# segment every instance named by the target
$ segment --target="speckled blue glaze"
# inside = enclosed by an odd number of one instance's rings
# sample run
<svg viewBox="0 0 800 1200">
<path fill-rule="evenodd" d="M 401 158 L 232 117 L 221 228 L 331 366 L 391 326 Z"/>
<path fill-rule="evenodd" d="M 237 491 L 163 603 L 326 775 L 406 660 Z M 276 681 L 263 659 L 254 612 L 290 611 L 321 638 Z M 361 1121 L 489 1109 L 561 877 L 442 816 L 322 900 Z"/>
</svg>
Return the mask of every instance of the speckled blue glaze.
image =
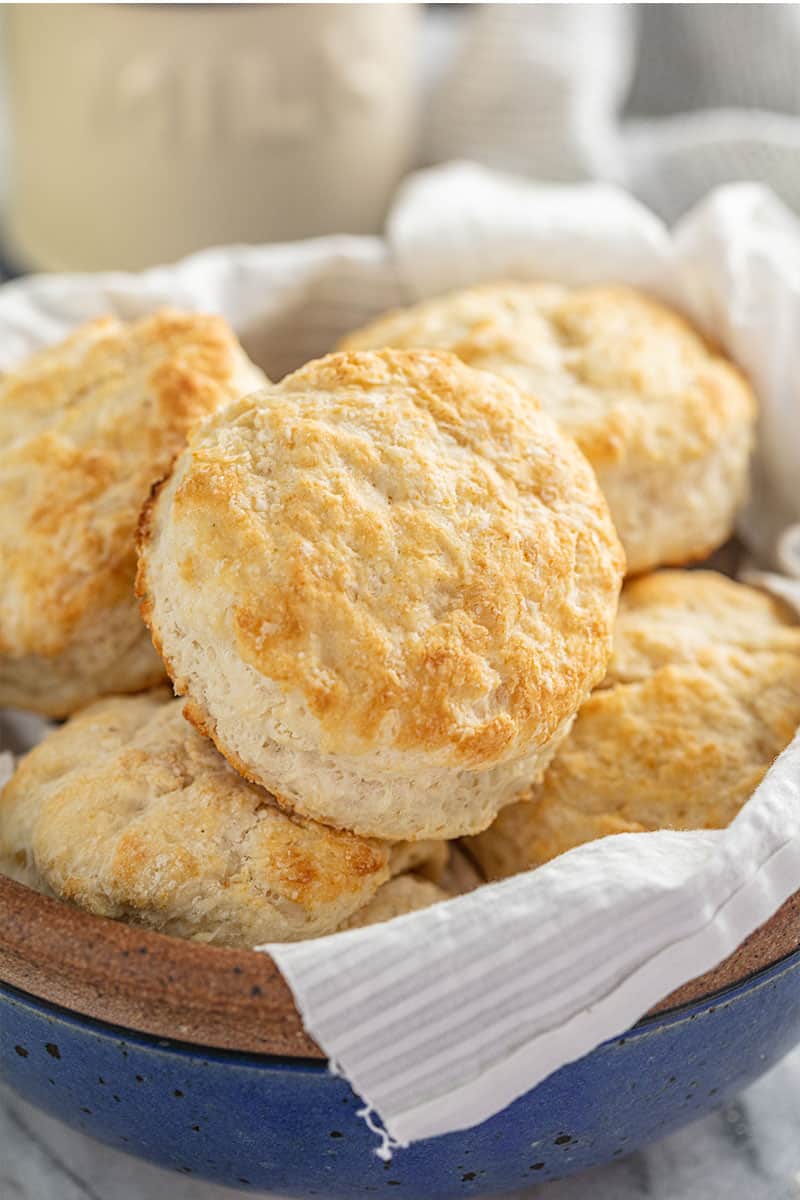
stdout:
<svg viewBox="0 0 800 1200">
<path fill-rule="evenodd" d="M 7 987 L 0 987 L 0 1075 L 27 1100 L 101 1140 L 175 1170 L 242 1188 L 265 1189 L 296 1196 L 348 1197 L 384 1193 L 397 1200 L 490 1194 L 560 1177 L 621 1156 L 703 1114 L 756 1078 L 800 1039 L 800 951 L 743 984 L 668 1015 L 640 1022 L 625 1036 L 605 1043 L 575 1063 L 567 1065 L 504 1111 L 475 1129 L 419 1143 L 383 1164 L 373 1152 L 377 1141 L 356 1113 L 361 1103 L 346 1083 L 315 1062 L 244 1055 L 167 1042 L 78 1017 Z"/>
</svg>

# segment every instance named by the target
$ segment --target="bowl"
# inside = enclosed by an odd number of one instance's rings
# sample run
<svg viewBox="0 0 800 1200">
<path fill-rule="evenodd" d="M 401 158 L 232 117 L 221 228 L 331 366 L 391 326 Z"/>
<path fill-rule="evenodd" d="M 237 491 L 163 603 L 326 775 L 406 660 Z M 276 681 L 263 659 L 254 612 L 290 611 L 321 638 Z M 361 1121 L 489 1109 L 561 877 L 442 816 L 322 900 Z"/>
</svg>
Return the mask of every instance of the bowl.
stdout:
<svg viewBox="0 0 800 1200">
<path fill-rule="evenodd" d="M 723 1103 L 768 1068 L 800 1039 L 800 892 L 718 967 L 681 988 L 627 1032 L 561 1069 L 479 1127 L 416 1143 L 385 1164 L 374 1152 L 378 1141 L 357 1113 L 363 1104 L 344 1080 L 331 1074 L 319 1048 L 304 1030 L 288 988 L 268 955 L 185 942 L 98 918 L 0 876 L 0 1076 L 26 1100 L 108 1144 L 169 1168 L 242 1189 L 265 1189 L 292 1196 L 356 1197 L 384 1193 L 398 1200 L 493 1194 L 568 1175 L 629 1153 Z"/>
</svg>

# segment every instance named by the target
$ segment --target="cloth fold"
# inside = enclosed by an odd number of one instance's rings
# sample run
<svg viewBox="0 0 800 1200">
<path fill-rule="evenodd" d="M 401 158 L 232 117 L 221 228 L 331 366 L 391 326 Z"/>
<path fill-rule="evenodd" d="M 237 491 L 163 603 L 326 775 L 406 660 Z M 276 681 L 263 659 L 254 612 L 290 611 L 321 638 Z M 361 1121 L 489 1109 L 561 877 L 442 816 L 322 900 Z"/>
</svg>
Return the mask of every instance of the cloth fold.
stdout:
<svg viewBox="0 0 800 1200">
<path fill-rule="evenodd" d="M 796 5 L 731 4 L 637 5 L 611 4 L 529 5 L 473 5 L 436 22 L 439 69 L 427 92 L 421 160 L 429 164 L 464 158 L 539 179 L 568 182 L 596 179 L 616 180 L 671 222 L 678 218 L 713 188 L 734 180 L 759 178 L 795 210 L 800 210 L 800 87 L 796 66 L 800 45 L 800 8 Z"/>
</svg>

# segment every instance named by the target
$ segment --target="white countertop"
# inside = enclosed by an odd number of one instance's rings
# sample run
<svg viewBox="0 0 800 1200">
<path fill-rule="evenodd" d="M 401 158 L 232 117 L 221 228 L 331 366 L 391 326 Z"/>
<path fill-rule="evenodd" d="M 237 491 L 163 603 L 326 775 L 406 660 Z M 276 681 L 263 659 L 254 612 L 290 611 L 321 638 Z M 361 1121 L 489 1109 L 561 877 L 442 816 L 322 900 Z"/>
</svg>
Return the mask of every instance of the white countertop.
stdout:
<svg viewBox="0 0 800 1200">
<path fill-rule="evenodd" d="M 800 1200 L 800 1047 L 731 1104 L 631 1158 L 560 1183 L 544 1185 L 516 1195 L 531 1200 L 721 1200 Z M 0 1200 L 231 1200 L 246 1194 L 188 1179 L 142 1163 L 106 1147 L 42 1115 L 0 1088 Z"/>
</svg>

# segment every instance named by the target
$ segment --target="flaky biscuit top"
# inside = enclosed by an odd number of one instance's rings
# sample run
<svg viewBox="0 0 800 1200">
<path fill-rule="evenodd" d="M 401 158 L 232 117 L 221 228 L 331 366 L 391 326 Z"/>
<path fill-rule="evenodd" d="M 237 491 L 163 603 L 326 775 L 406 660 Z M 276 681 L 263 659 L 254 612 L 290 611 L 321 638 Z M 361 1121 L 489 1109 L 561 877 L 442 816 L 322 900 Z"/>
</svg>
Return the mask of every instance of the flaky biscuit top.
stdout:
<svg viewBox="0 0 800 1200">
<path fill-rule="evenodd" d="M 533 784 L 526 799 L 505 809 L 491 827 L 470 842 L 472 851 L 490 876 L 496 877 L 535 867 L 578 844 L 611 834 L 669 829 L 721 828 L 729 824 L 760 783 L 776 756 L 790 743 L 800 725 L 800 625 L 791 609 L 768 595 L 711 571 L 662 571 L 627 584 L 621 599 L 611 666 L 602 686 L 587 700 L 540 782 Z"/>
<path fill-rule="evenodd" d="M 87 323 L 58 345 L 39 351 L 0 382 L 0 656 L 55 656 L 67 649 L 77 630 L 120 605 L 133 605 L 132 586 L 135 573 L 134 535 L 139 514 L 152 484 L 162 476 L 185 443 L 187 429 L 229 400 L 264 382 L 263 374 L 249 362 L 222 318 L 163 310 L 129 325 L 109 316 Z"/>
<path fill-rule="evenodd" d="M 170 588 L 175 611 L 192 613 L 184 632 L 223 646 L 297 702 L 299 738 L 315 721 L 323 752 L 355 754 L 384 749 L 468 767 L 492 763 L 546 740 L 566 721 L 605 669 L 622 570 L 622 553 L 592 472 L 573 444 L 508 382 L 467 368 L 450 354 L 390 352 L 339 354 L 309 364 L 267 391 L 234 405 L 199 429 L 144 520 L 139 584 L 144 612 L 169 666 L 170 655 L 153 590 Z M 159 580 L 151 579 L 151 561 L 158 555 Z M 190 682 L 178 676 L 176 686 L 193 694 Z"/>
<path fill-rule="evenodd" d="M 622 593 L 615 626 L 614 647 L 603 687 L 645 679 L 665 665 L 702 663 L 707 651 L 715 648 L 740 650 L 755 655 L 786 653 L 800 657 L 800 627 L 796 615 L 787 604 L 767 593 L 737 582 L 715 571 L 703 570 L 661 570 L 627 583 Z"/>
<path fill-rule="evenodd" d="M 361 837 L 288 815 L 277 808 L 267 792 L 244 781 L 182 715 L 182 704 L 163 689 L 135 697 L 117 697 L 91 705 L 41 742 L 23 760 L 0 796 L 0 854 L 42 887 L 97 914 L 120 918 L 181 936 L 231 945 L 249 945 L 268 940 L 291 940 L 329 932 L 369 900 L 394 871 L 427 861 L 426 845 L 395 850 L 386 842 Z"/>
<path fill-rule="evenodd" d="M 476 368 L 499 373 L 532 395 L 577 442 L 593 465 L 687 462 L 705 456 L 731 427 L 751 427 L 755 414 L 755 401 L 749 385 L 733 364 L 712 349 L 681 316 L 626 285 L 605 285 L 571 288 L 557 284 L 506 282 L 468 288 L 389 313 L 343 339 L 343 349 L 432 347 L 446 349 Z"/>
</svg>

